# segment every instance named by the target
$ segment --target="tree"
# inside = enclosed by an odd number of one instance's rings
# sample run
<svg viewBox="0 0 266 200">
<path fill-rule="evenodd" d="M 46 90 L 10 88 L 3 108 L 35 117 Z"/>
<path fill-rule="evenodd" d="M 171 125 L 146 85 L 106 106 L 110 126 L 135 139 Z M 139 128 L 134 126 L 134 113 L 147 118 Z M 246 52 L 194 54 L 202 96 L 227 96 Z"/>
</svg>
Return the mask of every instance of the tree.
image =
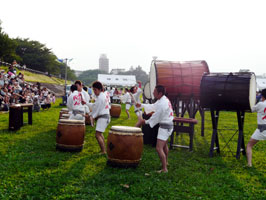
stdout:
<svg viewBox="0 0 266 200">
<path fill-rule="evenodd" d="M 14 60 L 20 61 L 21 59 L 20 57 L 16 55 L 16 51 L 15 51 L 17 46 L 16 42 L 9 38 L 8 34 L 4 33 L 1 26 L 2 23 L 0 19 L 0 58 L 1 60 L 5 60 L 6 62 L 10 62 L 10 64 Z"/>
<path fill-rule="evenodd" d="M 145 71 L 143 71 L 141 66 L 136 67 L 135 69 L 131 66 L 130 70 L 125 72 L 120 72 L 119 75 L 135 75 L 137 80 L 140 80 L 143 84 L 147 82 L 149 80 L 148 77 L 148 76 Z"/>
<path fill-rule="evenodd" d="M 95 70 L 90 70 L 84 71 L 79 77 L 78 75 L 78 79 L 82 81 L 85 85 L 90 85 L 95 81 L 98 79 L 98 74 L 107 74 L 106 72 L 98 70 L 99 69 L 93 69 Z"/>
</svg>

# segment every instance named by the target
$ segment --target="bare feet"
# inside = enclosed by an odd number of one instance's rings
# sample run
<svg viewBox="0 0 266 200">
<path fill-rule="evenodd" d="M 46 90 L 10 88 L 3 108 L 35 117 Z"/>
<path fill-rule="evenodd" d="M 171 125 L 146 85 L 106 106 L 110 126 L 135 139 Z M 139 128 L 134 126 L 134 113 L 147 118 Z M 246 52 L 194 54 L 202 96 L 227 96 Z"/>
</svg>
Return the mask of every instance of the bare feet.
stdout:
<svg viewBox="0 0 266 200">
<path fill-rule="evenodd" d="M 168 173 L 168 170 L 164 170 L 162 169 L 158 171 L 156 172 L 158 173 Z"/>
</svg>

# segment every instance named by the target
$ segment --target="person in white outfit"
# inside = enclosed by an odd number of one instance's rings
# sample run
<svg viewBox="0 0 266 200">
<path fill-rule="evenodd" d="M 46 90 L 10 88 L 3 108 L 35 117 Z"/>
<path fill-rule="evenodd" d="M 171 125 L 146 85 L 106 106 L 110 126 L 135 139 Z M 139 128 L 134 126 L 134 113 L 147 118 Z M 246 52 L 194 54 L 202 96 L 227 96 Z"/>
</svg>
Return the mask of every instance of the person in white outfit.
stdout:
<svg viewBox="0 0 266 200">
<path fill-rule="evenodd" d="M 85 108 L 83 104 L 82 105 L 82 100 L 83 98 L 82 93 L 78 91 L 76 85 L 72 85 L 71 87 L 71 91 L 72 91 L 70 95 L 67 100 L 67 106 L 70 112 L 70 117 L 69 119 L 81 120 L 85 120 L 84 116 L 85 114 Z"/>
<path fill-rule="evenodd" d="M 95 120 L 97 120 L 95 136 L 101 149 L 101 153 L 104 154 L 106 154 L 106 150 L 105 146 L 104 137 L 102 133 L 104 132 L 110 122 L 109 102 L 109 97 L 106 97 L 106 96 L 103 91 L 103 87 L 101 83 L 102 82 L 97 81 L 92 84 L 94 93 L 96 96 L 96 98 L 95 103 L 89 103 L 89 106 L 91 106 L 92 110 L 93 111 L 88 114 Z M 87 102 L 83 101 L 82 104 L 84 104 Z"/>
<path fill-rule="evenodd" d="M 90 97 L 88 93 L 83 89 L 83 83 L 82 85 L 81 81 L 77 80 L 76 82 L 75 80 L 75 84 L 77 87 L 78 92 L 82 93 L 82 97 L 85 99 L 83 99 L 86 103 L 86 105 L 84 105 L 85 107 L 85 113 L 89 113 L 90 111 L 88 106 L 87 105 L 87 103 L 91 102 L 90 101 Z"/>
<path fill-rule="evenodd" d="M 248 166 L 251 167 L 252 167 L 252 149 L 255 144 L 259 141 L 262 140 L 266 140 L 266 100 L 265 102 L 266 96 L 266 89 L 263 89 L 261 93 L 262 97 L 261 96 L 261 101 L 256 104 L 256 105 L 251 108 L 252 112 L 257 112 L 257 120 L 258 126 L 257 128 L 251 137 L 249 143 L 248 141 L 246 152 L 247 152 L 247 156 Z"/>
<path fill-rule="evenodd" d="M 140 126 L 145 124 L 149 124 L 152 129 L 156 124 L 160 125 L 158 132 L 156 148 L 158 154 L 162 164 L 162 168 L 159 172 L 168 172 L 167 166 L 168 162 L 168 139 L 171 135 L 173 131 L 173 111 L 171 103 L 167 97 L 165 95 L 165 88 L 161 85 L 157 85 L 154 90 L 153 95 L 154 93 L 154 97 L 158 100 L 153 104 L 137 104 L 136 106 L 139 108 L 143 107 L 146 113 L 154 112 L 151 117 L 147 120 L 141 119 L 138 121 L 137 126 L 141 127 Z"/>
<path fill-rule="evenodd" d="M 122 99 L 123 99 L 122 103 L 123 101 L 126 105 L 126 112 L 129 120 L 130 118 L 129 109 L 130 109 L 132 105 L 131 102 L 131 97 L 129 93 L 129 91 L 126 87 L 125 90 L 126 93 L 123 95 Z"/>
<path fill-rule="evenodd" d="M 138 85 L 133 87 L 130 89 L 131 97 L 131 101 L 134 105 L 134 111 L 136 114 L 139 120 L 142 119 L 142 109 L 137 107 L 136 108 L 136 104 L 140 104 L 141 103 L 140 96 L 142 93 L 141 87 L 139 82 L 139 84 Z"/>
</svg>

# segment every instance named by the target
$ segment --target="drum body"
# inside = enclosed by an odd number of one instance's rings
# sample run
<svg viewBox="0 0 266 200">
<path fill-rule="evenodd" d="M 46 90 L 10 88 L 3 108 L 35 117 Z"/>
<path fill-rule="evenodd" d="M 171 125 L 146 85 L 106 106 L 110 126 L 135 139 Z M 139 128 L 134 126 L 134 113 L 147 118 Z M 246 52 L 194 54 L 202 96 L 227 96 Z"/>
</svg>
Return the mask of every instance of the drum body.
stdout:
<svg viewBox="0 0 266 200">
<path fill-rule="evenodd" d="M 167 96 L 170 100 L 175 100 L 176 98 L 183 99 L 191 99 L 189 98 L 200 99 L 200 84 L 203 73 L 209 73 L 209 69 L 206 61 L 190 61 L 182 62 L 160 61 L 152 61 L 150 72 L 150 91 L 152 99 L 154 99 L 153 91 L 154 91 L 156 85 L 162 85 L 165 87 Z"/>
<path fill-rule="evenodd" d="M 144 98 L 150 100 L 151 98 L 151 97 L 150 82 L 146 82 L 146 84 L 144 86 L 143 92 Z"/>
<path fill-rule="evenodd" d="M 10 106 L 9 115 L 9 130 L 16 130 L 20 129 L 22 121 L 21 115 L 23 114 L 22 108 L 20 104 L 14 104 L 16 105 L 12 105 Z"/>
<path fill-rule="evenodd" d="M 66 151 L 81 151 L 83 147 L 84 142 L 85 130 L 85 125 L 83 120 L 74 120 L 60 119 L 58 124 L 56 136 L 56 149 Z"/>
<path fill-rule="evenodd" d="M 112 118 L 113 117 L 119 118 L 121 113 L 121 105 L 119 104 L 111 104 L 110 114 Z"/>
<path fill-rule="evenodd" d="M 246 111 L 250 111 L 253 106 L 255 105 L 256 101 L 256 79 L 254 73 L 249 73 L 245 72 L 245 73 L 240 72 L 238 73 L 212 73 L 203 75 L 201 82 L 200 89 L 201 87 L 201 92 L 200 103 L 203 108 L 210 108 L 218 110 L 229 110 L 234 111 L 239 110 Z"/>
<path fill-rule="evenodd" d="M 109 132 L 107 143 L 108 164 L 111 164 L 112 166 L 131 167 L 135 167 L 139 164 L 141 157 L 143 149 L 143 136 L 142 132 L 140 128 L 123 126 L 112 126 Z"/>
</svg>

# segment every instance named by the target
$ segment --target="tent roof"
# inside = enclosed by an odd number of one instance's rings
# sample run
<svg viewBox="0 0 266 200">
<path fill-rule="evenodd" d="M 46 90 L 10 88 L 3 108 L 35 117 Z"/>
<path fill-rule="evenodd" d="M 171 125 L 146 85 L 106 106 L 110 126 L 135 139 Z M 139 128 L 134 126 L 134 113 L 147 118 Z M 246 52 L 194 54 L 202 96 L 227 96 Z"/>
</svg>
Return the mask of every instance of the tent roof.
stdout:
<svg viewBox="0 0 266 200">
<path fill-rule="evenodd" d="M 136 79 L 135 75 L 118 75 L 102 74 L 98 74 L 98 81 L 99 81 L 103 84 L 109 86 L 115 85 L 120 86 L 134 86 L 136 83 Z"/>
</svg>

